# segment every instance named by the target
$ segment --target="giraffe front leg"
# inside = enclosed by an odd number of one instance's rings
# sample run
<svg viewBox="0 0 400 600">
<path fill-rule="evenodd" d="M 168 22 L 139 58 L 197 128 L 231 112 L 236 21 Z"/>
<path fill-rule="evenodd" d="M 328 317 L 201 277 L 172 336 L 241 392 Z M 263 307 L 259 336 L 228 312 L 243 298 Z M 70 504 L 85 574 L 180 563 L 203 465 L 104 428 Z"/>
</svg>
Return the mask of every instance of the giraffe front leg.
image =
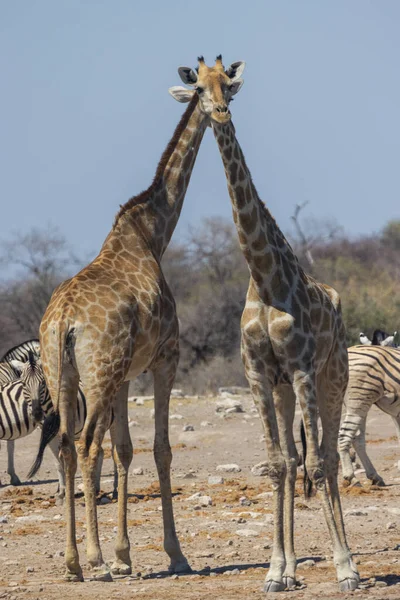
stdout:
<svg viewBox="0 0 400 600">
<path fill-rule="evenodd" d="M 114 404 L 114 420 L 112 428 L 113 455 L 118 474 L 118 528 L 115 549 L 116 560 L 112 563 L 111 570 L 113 574 L 126 575 L 131 574 L 130 544 L 128 536 L 127 523 L 127 509 L 128 479 L 129 467 L 132 461 L 133 451 L 128 424 L 128 408 L 127 403 L 129 386 L 129 382 L 124 382 L 116 397 Z"/>
<path fill-rule="evenodd" d="M 170 471 L 172 456 L 169 440 L 169 399 L 175 376 L 179 356 L 177 342 L 173 340 L 165 345 L 162 351 L 162 355 L 158 358 L 156 365 L 152 368 L 154 376 L 155 427 L 154 456 L 158 473 L 161 493 L 164 536 L 164 548 L 170 558 L 169 571 L 173 573 L 184 573 L 191 572 L 191 567 L 182 552 L 176 532 L 173 510 Z"/>
</svg>

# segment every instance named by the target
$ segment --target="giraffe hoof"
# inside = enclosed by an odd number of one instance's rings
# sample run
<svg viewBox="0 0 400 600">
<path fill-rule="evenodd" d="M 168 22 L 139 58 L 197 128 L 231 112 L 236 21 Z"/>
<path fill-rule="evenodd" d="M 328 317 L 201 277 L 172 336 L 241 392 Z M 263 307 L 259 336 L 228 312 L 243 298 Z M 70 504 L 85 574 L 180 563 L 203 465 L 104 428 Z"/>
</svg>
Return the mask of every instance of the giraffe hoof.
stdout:
<svg viewBox="0 0 400 600">
<path fill-rule="evenodd" d="M 193 572 L 186 558 L 184 556 L 181 560 L 177 561 L 171 561 L 171 563 L 168 570 L 172 574 L 182 574 L 189 573 Z"/>
<path fill-rule="evenodd" d="M 21 482 L 18 476 L 14 475 L 16 476 L 11 476 L 10 480 L 10 484 L 14 486 L 21 486 Z"/>
<path fill-rule="evenodd" d="M 263 591 L 267 593 L 278 592 L 284 591 L 286 588 L 285 583 L 282 581 L 277 581 L 270 579 L 272 580 L 266 580 L 264 586 Z"/>
<path fill-rule="evenodd" d="M 386 487 L 386 485 L 384 481 L 381 477 L 375 477 L 372 481 L 372 485 L 379 487 Z"/>
<path fill-rule="evenodd" d="M 285 589 L 291 589 L 295 587 L 297 582 L 296 581 L 295 577 L 294 577 L 287 575 L 283 575 L 283 582 L 285 586 Z"/>
<path fill-rule="evenodd" d="M 339 589 L 341 592 L 345 592 L 354 590 L 358 588 L 359 579 L 355 578 L 347 578 L 339 582 Z"/>
<path fill-rule="evenodd" d="M 129 575 L 132 573 L 132 569 L 130 565 L 122 562 L 123 561 L 116 561 L 112 564 L 111 569 L 111 573 L 114 575 Z"/>
<path fill-rule="evenodd" d="M 63 579 L 68 582 L 74 583 L 75 582 L 83 582 L 84 580 L 83 575 L 81 570 L 77 573 L 71 571 L 67 569 L 64 575 Z"/>
</svg>

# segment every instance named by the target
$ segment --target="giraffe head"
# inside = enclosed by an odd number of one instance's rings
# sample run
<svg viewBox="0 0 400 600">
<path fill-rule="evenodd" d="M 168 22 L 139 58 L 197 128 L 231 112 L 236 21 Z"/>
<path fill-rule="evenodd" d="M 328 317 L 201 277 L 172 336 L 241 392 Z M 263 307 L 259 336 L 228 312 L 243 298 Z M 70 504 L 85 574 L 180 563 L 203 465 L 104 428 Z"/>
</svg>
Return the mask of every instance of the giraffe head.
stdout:
<svg viewBox="0 0 400 600">
<path fill-rule="evenodd" d="M 229 109 L 229 104 L 232 98 L 242 87 L 243 81 L 240 77 L 246 64 L 242 61 L 236 62 L 225 69 L 222 63 L 222 56 L 219 54 L 213 67 L 209 67 L 205 64 L 203 56 L 198 58 L 199 66 L 195 71 L 188 67 L 181 67 L 177 70 L 184 83 L 194 88 L 193 90 L 189 90 L 180 86 L 175 86 L 169 89 L 170 94 L 179 102 L 189 102 L 194 94 L 198 94 L 200 109 L 214 121 L 218 123 L 225 123 L 229 121 L 231 117 Z"/>
</svg>

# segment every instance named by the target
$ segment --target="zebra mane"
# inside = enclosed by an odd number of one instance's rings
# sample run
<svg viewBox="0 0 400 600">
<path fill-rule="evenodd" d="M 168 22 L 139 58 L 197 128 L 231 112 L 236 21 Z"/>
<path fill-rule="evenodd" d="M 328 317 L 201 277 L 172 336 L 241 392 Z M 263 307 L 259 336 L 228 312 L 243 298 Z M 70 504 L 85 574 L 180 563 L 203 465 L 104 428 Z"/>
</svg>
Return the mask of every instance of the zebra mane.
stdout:
<svg viewBox="0 0 400 600">
<path fill-rule="evenodd" d="M 14 355 L 20 351 L 24 352 L 28 351 L 34 352 L 34 344 L 39 344 L 39 339 L 33 338 L 16 345 L 5 352 L 5 354 L 0 358 L 0 362 L 7 362 L 11 359 L 15 357 Z"/>
</svg>

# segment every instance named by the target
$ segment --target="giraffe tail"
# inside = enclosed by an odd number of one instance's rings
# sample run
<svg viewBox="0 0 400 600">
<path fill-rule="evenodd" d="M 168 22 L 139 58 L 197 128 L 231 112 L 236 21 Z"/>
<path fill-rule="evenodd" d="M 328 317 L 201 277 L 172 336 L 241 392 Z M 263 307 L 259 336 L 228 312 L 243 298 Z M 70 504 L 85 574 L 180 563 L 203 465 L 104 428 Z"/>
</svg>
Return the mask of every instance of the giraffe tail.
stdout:
<svg viewBox="0 0 400 600">
<path fill-rule="evenodd" d="M 308 475 L 306 466 L 307 448 L 307 444 L 305 432 L 304 423 L 301 419 L 300 430 L 301 440 L 303 452 L 303 460 L 304 474 L 303 487 L 304 495 L 306 499 L 310 498 L 312 490 L 313 485 L 312 481 Z"/>
<path fill-rule="evenodd" d="M 34 462 L 31 467 L 27 476 L 28 480 L 29 479 L 33 478 L 39 470 L 42 463 L 44 451 L 46 447 L 58 433 L 60 426 L 60 417 L 58 411 L 54 412 L 51 412 L 45 419 L 42 426 L 40 443 L 38 453 Z"/>
</svg>

